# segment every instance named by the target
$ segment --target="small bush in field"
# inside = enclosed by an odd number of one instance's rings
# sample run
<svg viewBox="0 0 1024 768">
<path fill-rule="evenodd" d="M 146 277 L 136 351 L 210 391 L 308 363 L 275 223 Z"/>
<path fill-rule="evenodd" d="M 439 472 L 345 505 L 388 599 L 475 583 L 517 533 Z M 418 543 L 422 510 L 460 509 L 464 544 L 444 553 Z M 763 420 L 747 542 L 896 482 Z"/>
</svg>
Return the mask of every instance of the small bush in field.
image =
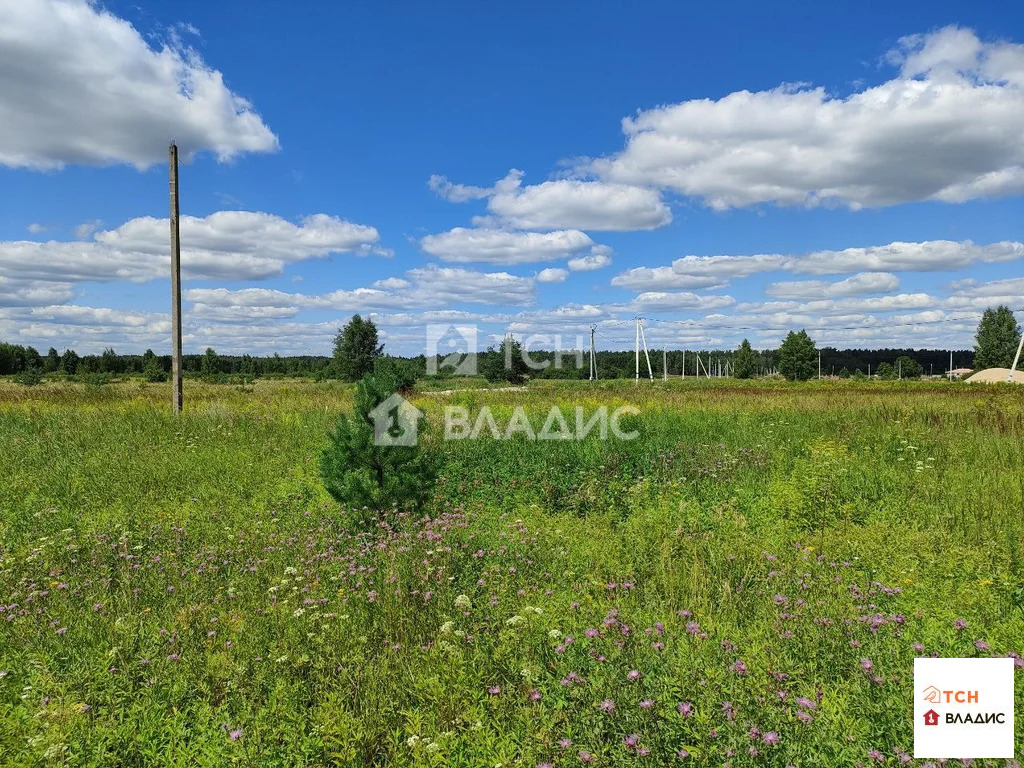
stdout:
<svg viewBox="0 0 1024 768">
<path fill-rule="evenodd" d="M 408 445 L 379 445 L 375 443 L 373 411 L 395 394 L 401 382 L 392 375 L 367 375 L 357 384 L 352 414 L 341 415 L 335 431 L 330 435 L 330 444 L 321 455 L 319 466 L 326 490 L 337 502 L 355 509 L 368 509 L 377 517 L 392 509 L 419 510 L 430 496 L 437 473 L 435 458 L 422 450 L 419 443 Z"/>
<path fill-rule="evenodd" d="M 44 379 L 42 372 L 39 368 L 33 367 L 25 370 L 15 376 L 15 380 L 19 383 L 25 386 L 34 386 L 42 383 Z"/>
</svg>

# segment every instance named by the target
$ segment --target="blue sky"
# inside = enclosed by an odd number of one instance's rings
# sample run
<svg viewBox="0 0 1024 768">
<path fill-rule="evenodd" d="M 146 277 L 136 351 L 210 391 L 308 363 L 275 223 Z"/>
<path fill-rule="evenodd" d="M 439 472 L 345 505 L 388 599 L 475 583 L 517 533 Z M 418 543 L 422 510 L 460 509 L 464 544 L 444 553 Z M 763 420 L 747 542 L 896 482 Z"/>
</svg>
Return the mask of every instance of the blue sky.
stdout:
<svg viewBox="0 0 1024 768">
<path fill-rule="evenodd" d="M 245 2 L 87 3 L 80 0 L 25 0 L 0 11 L 0 338 L 41 348 L 134 351 L 169 348 L 166 143 L 174 137 L 190 159 L 181 170 L 183 228 L 186 351 L 328 353 L 334 329 L 355 311 L 376 317 L 390 351 L 421 353 L 427 323 L 479 324 L 482 334 L 559 337 L 566 347 L 596 324 L 604 347 L 631 345 L 633 316 L 646 316 L 652 345 L 696 349 L 733 345 L 746 335 L 757 347 L 775 346 L 788 327 L 807 327 L 820 343 L 841 346 L 969 346 L 980 310 L 998 302 L 1024 309 L 1024 9 L 1000 3 L 728 4 L 550 4 Z"/>
</svg>

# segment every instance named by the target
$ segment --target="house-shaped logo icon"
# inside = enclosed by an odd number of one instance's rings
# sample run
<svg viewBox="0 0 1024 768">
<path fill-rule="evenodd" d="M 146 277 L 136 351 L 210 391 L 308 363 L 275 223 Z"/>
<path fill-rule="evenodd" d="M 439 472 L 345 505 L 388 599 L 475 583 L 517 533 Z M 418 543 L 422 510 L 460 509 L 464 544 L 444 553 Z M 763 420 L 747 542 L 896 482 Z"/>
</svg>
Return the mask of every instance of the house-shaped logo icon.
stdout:
<svg viewBox="0 0 1024 768">
<path fill-rule="evenodd" d="M 428 376 L 448 372 L 452 375 L 475 375 L 477 371 L 477 329 L 476 325 L 428 324 L 426 328 L 427 333 L 426 354 L 426 367 Z"/>
<path fill-rule="evenodd" d="M 939 714 L 935 710 L 931 709 L 923 714 L 924 721 L 926 726 L 934 726 L 938 725 L 939 721 Z"/>
<path fill-rule="evenodd" d="M 369 412 L 374 428 L 374 444 L 380 446 L 413 446 L 417 444 L 419 419 L 423 417 L 423 412 L 395 392 Z"/>
<path fill-rule="evenodd" d="M 923 700 L 933 704 L 941 703 L 941 691 L 933 685 L 930 685 L 923 690 Z"/>
</svg>

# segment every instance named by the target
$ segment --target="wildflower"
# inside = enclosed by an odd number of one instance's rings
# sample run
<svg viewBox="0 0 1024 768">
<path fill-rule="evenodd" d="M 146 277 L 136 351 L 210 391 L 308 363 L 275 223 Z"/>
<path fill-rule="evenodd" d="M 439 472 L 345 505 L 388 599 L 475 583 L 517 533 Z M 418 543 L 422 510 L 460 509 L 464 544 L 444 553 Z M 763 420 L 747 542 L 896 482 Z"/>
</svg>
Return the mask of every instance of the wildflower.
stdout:
<svg viewBox="0 0 1024 768">
<path fill-rule="evenodd" d="M 800 708 L 813 710 L 818 706 L 814 701 L 804 697 L 799 697 L 796 701 Z"/>
<path fill-rule="evenodd" d="M 567 749 L 571 747 L 573 743 L 572 739 L 564 737 L 557 742 L 559 747 L 563 749 Z"/>
<path fill-rule="evenodd" d="M 592 639 L 600 634 L 600 630 L 593 628 L 589 628 L 585 630 L 585 636 Z"/>
<path fill-rule="evenodd" d="M 732 671 L 734 671 L 737 675 L 742 676 L 747 673 L 747 668 L 742 660 L 737 660 L 731 667 Z"/>
<path fill-rule="evenodd" d="M 637 734 L 630 734 L 623 739 L 623 744 L 628 748 L 634 748 L 638 745 L 640 736 Z"/>
<path fill-rule="evenodd" d="M 677 711 L 684 717 L 688 717 L 692 715 L 693 711 L 693 704 L 689 701 L 684 701 L 677 705 Z"/>
<path fill-rule="evenodd" d="M 627 679 L 631 682 L 635 682 L 639 680 L 642 676 L 639 671 L 634 669 L 627 673 Z"/>
<path fill-rule="evenodd" d="M 873 668 L 873 662 L 868 658 L 862 658 L 860 661 L 860 667 L 866 672 L 870 672 Z"/>
<path fill-rule="evenodd" d="M 761 739 L 764 744 L 771 746 L 777 745 L 780 739 L 779 734 L 773 731 L 768 732 L 764 733 Z"/>
<path fill-rule="evenodd" d="M 441 626 L 439 632 L 444 635 L 449 635 L 453 633 L 454 629 L 454 622 L 450 621 L 445 621 Z"/>
<path fill-rule="evenodd" d="M 884 762 L 885 758 L 883 754 L 877 750 L 869 750 L 867 754 L 871 758 L 879 762 Z"/>
<path fill-rule="evenodd" d="M 455 598 L 454 605 L 458 608 L 462 610 L 469 610 L 471 607 L 471 601 L 469 597 L 464 594 L 460 594 Z"/>
<path fill-rule="evenodd" d="M 549 762 L 543 762 L 537 764 L 537 768 L 553 768 L 553 764 Z"/>
<path fill-rule="evenodd" d="M 553 629 L 548 632 L 548 637 L 553 640 L 557 640 L 561 639 L 561 632 L 557 629 Z"/>
<path fill-rule="evenodd" d="M 954 628 L 958 631 L 962 631 L 968 627 L 968 623 L 962 618 L 957 618 L 954 623 Z"/>
<path fill-rule="evenodd" d="M 600 703 L 599 708 L 604 712 L 608 714 L 614 714 L 616 707 L 615 701 L 609 699 L 605 699 Z"/>
<path fill-rule="evenodd" d="M 653 708 L 655 702 L 651 699 L 644 699 L 639 702 L 639 707 L 646 710 Z"/>
<path fill-rule="evenodd" d="M 501 693 L 501 689 L 499 685 L 495 685 L 488 688 L 488 693 L 493 696 L 497 696 Z"/>
<path fill-rule="evenodd" d="M 237 741 L 243 734 L 243 730 L 240 728 L 234 729 L 229 732 L 229 737 L 231 741 Z"/>
<path fill-rule="evenodd" d="M 685 749 L 678 749 L 675 756 L 679 759 L 687 759 L 691 754 Z"/>
<path fill-rule="evenodd" d="M 578 757 L 581 763 L 586 764 L 592 764 L 595 758 L 591 753 L 584 751 L 579 751 Z"/>
<path fill-rule="evenodd" d="M 528 697 L 531 702 L 537 702 L 541 700 L 542 696 L 541 692 L 537 689 L 532 689 L 529 693 Z"/>
<path fill-rule="evenodd" d="M 987 651 L 990 649 L 990 645 L 986 641 L 982 640 L 977 640 L 974 644 L 977 649 L 981 651 Z"/>
</svg>

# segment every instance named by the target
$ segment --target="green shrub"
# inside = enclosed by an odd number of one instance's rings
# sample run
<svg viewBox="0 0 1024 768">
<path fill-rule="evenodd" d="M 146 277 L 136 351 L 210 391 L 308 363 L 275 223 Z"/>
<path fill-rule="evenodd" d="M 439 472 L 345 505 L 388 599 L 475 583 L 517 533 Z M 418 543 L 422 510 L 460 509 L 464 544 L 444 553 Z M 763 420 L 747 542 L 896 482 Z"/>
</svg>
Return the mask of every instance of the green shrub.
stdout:
<svg viewBox="0 0 1024 768">
<path fill-rule="evenodd" d="M 25 386 L 35 386 L 41 384 L 44 379 L 41 369 L 34 367 L 30 367 L 21 372 L 14 377 L 15 381 Z"/>
<path fill-rule="evenodd" d="M 338 502 L 355 510 L 365 509 L 371 513 L 360 522 L 368 523 L 378 520 L 391 510 L 419 510 L 430 497 L 437 473 L 435 457 L 421 450 L 422 430 L 415 443 L 408 445 L 379 444 L 375 421 L 376 409 L 397 393 L 399 382 L 393 375 L 366 376 L 357 384 L 352 415 L 341 415 L 335 431 L 330 435 L 330 443 L 320 456 L 319 467 L 326 491 Z M 386 430 L 388 435 L 399 437 L 393 430 L 401 427 L 390 412 L 386 417 L 393 425 Z M 415 427 L 406 424 L 406 429 L 419 430 L 422 413 L 412 417 Z M 399 399 L 398 408 L 413 408 L 409 402 Z"/>
</svg>

